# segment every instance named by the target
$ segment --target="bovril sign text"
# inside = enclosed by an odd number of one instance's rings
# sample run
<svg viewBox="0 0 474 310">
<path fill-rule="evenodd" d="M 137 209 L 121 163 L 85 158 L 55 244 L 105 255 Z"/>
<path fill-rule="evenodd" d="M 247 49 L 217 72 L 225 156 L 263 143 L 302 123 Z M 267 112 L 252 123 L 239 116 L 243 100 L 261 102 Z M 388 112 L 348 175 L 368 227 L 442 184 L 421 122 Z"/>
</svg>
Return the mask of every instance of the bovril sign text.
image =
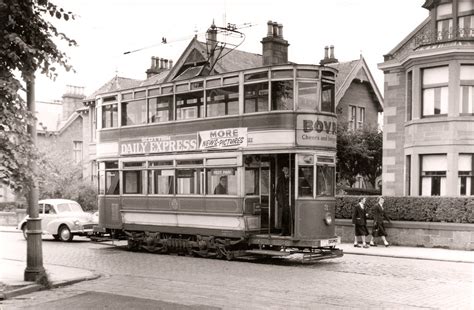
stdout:
<svg viewBox="0 0 474 310">
<path fill-rule="evenodd" d="M 336 147 L 336 136 L 337 126 L 336 117 L 327 115 L 301 114 L 297 116 L 297 124 L 296 137 L 297 145 L 319 146 L 330 147 Z"/>
</svg>

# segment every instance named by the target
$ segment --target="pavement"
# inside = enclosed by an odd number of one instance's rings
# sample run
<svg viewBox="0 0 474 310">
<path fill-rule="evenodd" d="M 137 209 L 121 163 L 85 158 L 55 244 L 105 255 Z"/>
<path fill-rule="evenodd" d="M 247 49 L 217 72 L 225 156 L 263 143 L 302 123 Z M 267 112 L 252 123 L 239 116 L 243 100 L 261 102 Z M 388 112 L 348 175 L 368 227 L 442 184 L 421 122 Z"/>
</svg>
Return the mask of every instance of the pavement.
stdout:
<svg viewBox="0 0 474 310">
<path fill-rule="evenodd" d="M 60 287 L 73 284 L 78 282 L 96 279 L 101 276 L 89 270 L 56 265 L 43 264 L 49 281 L 46 285 L 23 280 L 26 263 L 25 261 L 0 258 L 0 300 L 7 299 L 41 290 Z M 376 247 L 362 248 L 354 247 L 352 243 L 343 243 L 337 246 L 343 250 L 344 255 L 365 255 L 385 257 L 415 259 L 465 263 L 474 263 L 474 251 L 453 250 L 449 249 L 397 246 L 392 246 L 386 247 L 380 244 Z M 0 226 L 0 232 L 21 232 L 14 227 L 8 226 Z"/>
</svg>

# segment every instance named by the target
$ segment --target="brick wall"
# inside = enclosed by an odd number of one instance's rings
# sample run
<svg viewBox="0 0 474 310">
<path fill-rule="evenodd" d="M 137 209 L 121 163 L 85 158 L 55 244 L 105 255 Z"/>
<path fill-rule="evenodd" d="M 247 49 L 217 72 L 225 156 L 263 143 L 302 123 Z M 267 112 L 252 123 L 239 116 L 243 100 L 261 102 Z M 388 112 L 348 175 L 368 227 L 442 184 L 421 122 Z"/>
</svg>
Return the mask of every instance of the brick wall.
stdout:
<svg viewBox="0 0 474 310">
<path fill-rule="evenodd" d="M 361 83 L 354 80 L 344 95 L 339 102 L 337 108 L 338 117 L 338 121 L 343 122 L 347 122 L 348 120 L 349 110 L 348 106 L 351 105 L 365 108 L 366 119 L 366 123 L 377 127 L 378 119 L 378 109 L 377 105 L 369 91 L 370 84 L 366 82 Z"/>
<path fill-rule="evenodd" d="M 383 195 L 392 196 L 404 196 L 404 126 L 406 114 L 405 101 L 406 85 L 406 77 L 404 71 L 394 71 L 392 72 L 385 72 L 384 94 L 385 98 L 384 101 L 385 105 L 384 110 L 384 129 L 383 133 L 384 137 L 383 150 L 383 183 L 382 187 L 383 191 Z"/>
</svg>

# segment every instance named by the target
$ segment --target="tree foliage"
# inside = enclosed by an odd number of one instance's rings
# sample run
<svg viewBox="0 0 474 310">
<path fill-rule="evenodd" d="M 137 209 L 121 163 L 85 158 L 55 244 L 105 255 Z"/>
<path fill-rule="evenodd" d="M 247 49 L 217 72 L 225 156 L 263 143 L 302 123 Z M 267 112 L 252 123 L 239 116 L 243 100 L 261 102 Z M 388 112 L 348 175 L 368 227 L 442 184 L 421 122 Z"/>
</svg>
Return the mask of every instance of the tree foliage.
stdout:
<svg viewBox="0 0 474 310">
<path fill-rule="evenodd" d="M 54 152 L 49 152 L 40 156 L 40 165 L 42 173 L 39 176 L 39 191 L 40 199 L 55 198 L 71 199 L 77 201 L 86 210 L 97 210 L 97 190 L 91 183 L 83 180 L 82 173 L 82 164 L 71 161 L 66 159 L 70 157 L 66 153 Z"/>
<path fill-rule="evenodd" d="M 347 181 L 351 187 L 355 182 L 358 175 L 365 177 L 372 185 L 375 189 L 376 178 L 381 175 L 382 167 L 382 157 L 383 135 L 377 128 L 366 126 L 357 130 L 349 130 L 347 124 L 338 124 L 337 135 L 337 169 L 339 173 L 339 178 Z"/>
<path fill-rule="evenodd" d="M 32 182 L 34 177 L 29 166 L 29 162 L 38 159 L 37 152 L 27 131 L 27 125 L 34 125 L 34 115 L 28 111 L 25 101 L 25 83 L 32 80 L 37 71 L 53 79 L 57 76 L 55 64 L 69 70 L 68 58 L 65 53 L 61 52 L 54 41 L 55 38 L 64 41 L 70 46 L 77 46 L 76 42 L 57 30 L 48 19 L 52 18 L 68 20 L 75 17 L 71 12 L 66 12 L 47 0 L 1 0 L 0 5 L 0 125 L 0 182 L 8 185 L 15 190 L 20 190 Z"/>
</svg>

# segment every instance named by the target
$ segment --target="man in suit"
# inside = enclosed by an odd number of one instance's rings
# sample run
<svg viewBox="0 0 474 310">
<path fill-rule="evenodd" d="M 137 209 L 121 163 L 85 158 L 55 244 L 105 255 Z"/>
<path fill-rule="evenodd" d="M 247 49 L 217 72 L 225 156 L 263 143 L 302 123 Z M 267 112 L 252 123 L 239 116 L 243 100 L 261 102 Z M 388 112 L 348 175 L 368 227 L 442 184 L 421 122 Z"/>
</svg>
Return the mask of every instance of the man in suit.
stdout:
<svg viewBox="0 0 474 310">
<path fill-rule="evenodd" d="M 214 194 L 219 195 L 223 195 L 227 194 L 227 180 L 226 176 L 221 176 L 220 179 L 219 184 L 215 187 L 214 192 Z"/>
<path fill-rule="evenodd" d="M 277 182 L 276 192 L 276 196 L 278 204 L 279 211 L 282 215 L 282 235 L 290 235 L 292 226 L 289 197 L 290 191 L 290 187 L 289 168 L 286 166 L 284 166 L 280 175 Z"/>
</svg>

